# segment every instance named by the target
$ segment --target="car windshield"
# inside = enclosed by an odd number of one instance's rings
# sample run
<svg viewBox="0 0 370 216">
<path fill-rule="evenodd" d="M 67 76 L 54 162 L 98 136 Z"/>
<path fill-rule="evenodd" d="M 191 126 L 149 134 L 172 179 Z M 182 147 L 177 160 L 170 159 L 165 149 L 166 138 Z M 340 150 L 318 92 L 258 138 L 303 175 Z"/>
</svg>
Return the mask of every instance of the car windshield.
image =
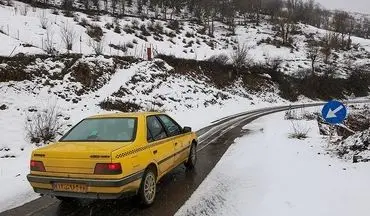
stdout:
<svg viewBox="0 0 370 216">
<path fill-rule="evenodd" d="M 86 119 L 82 121 L 69 131 L 65 136 L 60 139 L 60 141 L 85 141 L 108 142 L 127 142 L 135 140 L 137 119 L 135 118 L 102 118 L 100 119 Z"/>
</svg>

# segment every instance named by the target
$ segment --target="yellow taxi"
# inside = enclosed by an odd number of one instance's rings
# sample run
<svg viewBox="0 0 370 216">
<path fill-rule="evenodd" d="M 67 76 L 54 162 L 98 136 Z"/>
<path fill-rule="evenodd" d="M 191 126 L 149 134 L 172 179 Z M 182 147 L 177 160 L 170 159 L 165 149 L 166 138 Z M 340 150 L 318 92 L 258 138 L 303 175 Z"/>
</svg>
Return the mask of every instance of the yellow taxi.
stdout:
<svg viewBox="0 0 370 216">
<path fill-rule="evenodd" d="M 127 195 L 138 195 L 145 206 L 153 203 L 156 195 L 156 185 L 159 179 L 178 165 L 183 164 L 189 169 L 193 169 L 197 159 L 196 153 L 197 141 L 196 133 L 192 132 L 190 127 L 182 127 L 168 115 L 159 113 L 140 112 L 142 113 L 118 113 L 93 116 L 82 120 L 69 131 L 57 142 L 33 151 L 30 163 L 30 173 L 27 178 L 36 193 L 53 195 L 59 199 L 66 201 L 76 198 L 111 199 L 117 199 Z"/>
</svg>

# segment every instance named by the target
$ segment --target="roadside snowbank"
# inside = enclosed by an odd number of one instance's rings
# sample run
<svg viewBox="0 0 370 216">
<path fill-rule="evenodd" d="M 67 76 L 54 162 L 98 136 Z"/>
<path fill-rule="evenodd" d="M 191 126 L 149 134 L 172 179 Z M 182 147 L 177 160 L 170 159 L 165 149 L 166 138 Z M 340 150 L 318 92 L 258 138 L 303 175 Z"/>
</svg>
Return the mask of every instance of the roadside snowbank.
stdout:
<svg viewBox="0 0 370 216">
<path fill-rule="evenodd" d="M 278 113 L 260 119 L 244 127 L 250 131 L 249 135 L 235 140 L 235 144 L 231 146 L 220 161 L 183 207 L 177 212 L 176 216 L 189 215 L 223 215 L 228 216 L 239 215 L 264 216 L 268 215 L 295 216 L 310 216 L 314 215 L 327 216 L 346 216 L 350 215 L 363 216 L 368 215 L 370 208 L 368 204 L 370 197 L 370 187 L 367 180 L 370 179 L 369 164 L 350 164 L 329 155 L 324 150 L 327 144 L 320 136 L 316 121 L 298 121 L 299 123 L 310 127 L 309 138 L 304 140 L 288 139 L 292 122 L 284 120 L 284 113 Z"/>
</svg>

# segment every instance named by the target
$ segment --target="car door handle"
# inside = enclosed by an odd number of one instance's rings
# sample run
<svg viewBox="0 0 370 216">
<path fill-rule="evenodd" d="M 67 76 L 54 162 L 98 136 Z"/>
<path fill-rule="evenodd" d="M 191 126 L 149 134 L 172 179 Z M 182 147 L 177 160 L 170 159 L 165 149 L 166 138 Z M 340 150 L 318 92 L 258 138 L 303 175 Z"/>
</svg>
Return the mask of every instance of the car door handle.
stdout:
<svg viewBox="0 0 370 216">
<path fill-rule="evenodd" d="M 157 150 L 155 150 L 154 149 L 153 154 L 157 154 Z"/>
</svg>

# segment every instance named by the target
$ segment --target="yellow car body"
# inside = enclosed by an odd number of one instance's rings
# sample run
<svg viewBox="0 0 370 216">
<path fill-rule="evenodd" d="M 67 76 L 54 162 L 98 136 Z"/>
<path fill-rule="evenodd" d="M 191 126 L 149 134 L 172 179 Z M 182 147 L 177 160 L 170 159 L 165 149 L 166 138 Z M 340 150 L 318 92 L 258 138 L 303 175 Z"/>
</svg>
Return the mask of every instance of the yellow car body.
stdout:
<svg viewBox="0 0 370 216">
<path fill-rule="evenodd" d="M 136 121 L 132 140 L 123 142 L 119 141 L 82 140 L 76 141 L 64 141 L 63 138 L 57 142 L 35 150 L 32 152 L 31 163 L 31 171 L 27 178 L 35 192 L 42 194 L 48 194 L 60 197 L 91 198 L 100 199 L 114 199 L 119 198 L 128 194 L 137 194 L 142 186 L 144 187 L 142 182 L 146 172 L 151 169 L 155 176 L 155 184 L 164 175 L 179 165 L 185 163 L 189 163 L 190 157 L 191 149 L 196 148 L 197 140 L 196 134 L 188 127 L 182 128 L 178 124 L 165 114 L 144 112 L 142 113 L 119 113 L 93 116 L 84 120 L 94 122 L 113 120 L 117 122 L 122 120 L 116 119 L 132 119 Z M 164 136 L 154 139 L 150 128 L 149 121 L 158 125 L 156 120 L 161 123 L 162 127 L 166 130 L 166 136 Z M 178 125 L 181 129 L 181 133 L 169 132 L 161 118 L 166 119 L 170 119 Z M 172 131 L 178 130 L 172 125 Z M 103 172 L 111 172 L 108 174 Z"/>
</svg>

